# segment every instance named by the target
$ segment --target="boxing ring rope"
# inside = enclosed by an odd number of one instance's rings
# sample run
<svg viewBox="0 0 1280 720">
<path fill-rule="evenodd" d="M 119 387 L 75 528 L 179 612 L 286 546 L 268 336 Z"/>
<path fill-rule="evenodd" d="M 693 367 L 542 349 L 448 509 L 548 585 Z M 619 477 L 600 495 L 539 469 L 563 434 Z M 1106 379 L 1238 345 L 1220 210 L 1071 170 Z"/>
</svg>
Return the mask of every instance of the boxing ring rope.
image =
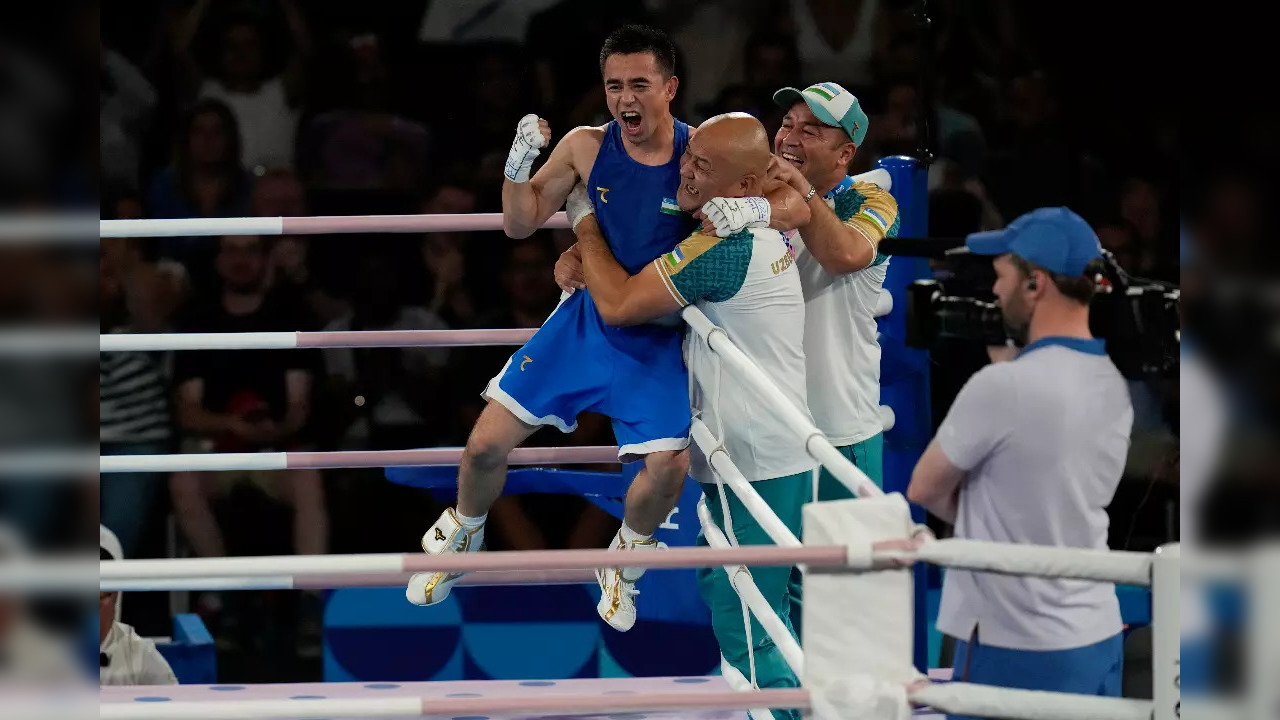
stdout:
<svg viewBox="0 0 1280 720">
<path fill-rule="evenodd" d="M 750 691 L 713 691 L 650 693 L 639 695 L 569 695 L 525 696 L 517 698 L 457 698 L 425 696 L 378 699 L 317 699 L 300 702 L 288 700 L 261 700 L 209 702 L 106 703 L 100 704 L 102 720 L 234 720 L 256 718 L 378 717 L 479 717 L 502 713 L 545 715 L 595 715 L 630 710 L 664 711 L 725 710 L 747 710 L 753 707 L 809 709 L 809 692 L 802 689 L 770 689 Z"/>
<path fill-rule="evenodd" d="M 911 702 L 953 715 L 1020 720 L 1151 720 L 1153 716 L 1153 702 L 1146 700 L 1090 696 L 1081 694 L 1022 690 L 959 682 L 933 684 L 909 692 L 908 696 Z"/>
<path fill-rule="evenodd" d="M 926 543 L 917 551 L 897 551 L 899 558 L 928 562 L 938 566 L 992 573 L 1097 581 L 1139 586 L 1150 586 L 1152 582 L 1153 553 L 1044 546 L 949 538 Z M 882 555 L 891 556 L 892 552 L 887 551 Z"/>
<path fill-rule="evenodd" d="M 634 560 L 635 567 L 671 569 L 719 565 L 840 567 L 862 572 L 890 562 L 926 562 L 955 569 L 1046 577 L 1057 577 L 1148 586 L 1152 585 L 1153 553 L 1129 553 L 1119 562 L 1106 557 L 1113 551 L 1017 545 L 997 542 L 948 539 L 925 542 L 917 551 L 873 549 L 870 543 L 822 546 L 808 545 L 787 546 L 769 545 L 737 546 L 722 556 L 707 548 L 675 547 Z M 497 551 L 471 555 L 430 556 L 419 553 L 404 554 L 396 553 L 305 556 L 271 556 L 103 561 L 100 570 L 103 590 L 126 590 L 139 581 L 184 579 L 190 582 L 182 589 L 213 589 L 196 585 L 200 579 L 323 576 L 345 583 L 363 582 L 362 577 L 415 572 L 503 571 L 507 573 L 582 570 L 608 566 L 617 559 L 606 550 Z"/>
<path fill-rule="evenodd" d="M 215 590 L 220 591 L 249 590 L 315 590 L 345 588 L 399 587 L 407 585 L 412 573 L 361 574 L 357 573 L 309 574 L 296 574 L 262 577 L 250 576 L 144 579 L 111 582 L 110 587 L 102 583 L 102 590 L 126 592 Z M 594 584 L 594 572 L 586 570 L 563 570 L 537 571 L 519 570 L 515 571 L 486 571 L 466 574 L 457 581 L 458 585 L 481 586 L 553 585 Z"/>
<path fill-rule="evenodd" d="M 691 426 L 691 436 L 700 448 L 715 472 L 735 493 L 750 513 L 760 524 L 776 545 L 790 547 L 798 547 L 803 544 L 782 522 L 736 467 L 723 447 L 717 445 L 710 431 L 700 419 L 693 419 Z"/>
<path fill-rule="evenodd" d="M 222 453 L 100 456 L 99 470 L 103 473 L 205 471 L 232 471 L 355 468 L 415 466 L 456 466 L 460 463 L 463 447 L 376 451 Z M 525 447 L 515 449 L 508 458 L 509 465 L 580 464 L 618 463 L 617 448 L 613 446 L 581 446 L 554 448 Z"/>
<path fill-rule="evenodd" d="M 520 551 L 498 551 L 462 554 L 428 555 L 422 553 L 358 554 L 311 556 L 271 556 L 101 561 L 100 576 L 103 589 L 118 583 L 142 580 L 235 577 L 274 577 L 292 575 L 384 575 L 390 573 L 585 570 L 612 566 L 618 559 L 615 551 L 600 549 Z M 627 563 L 631 566 L 658 569 L 689 569 L 719 565 L 849 567 L 849 548 L 838 545 L 798 547 L 755 546 L 718 550 L 701 547 L 672 547 L 658 553 L 647 553 Z"/>
<path fill-rule="evenodd" d="M 117 333 L 100 335 L 100 352 L 138 352 L 184 350 L 255 350 L 317 348 L 438 347 L 522 345 L 532 337 L 536 329 L 405 330 L 328 331 L 316 332 L 188 333 L 167 333 L 147 334 Z"/>
<path fill-rule="evenodd" d="M 499 231 L 503 230 L 501 213 L 473 213 L 467 214 L 366 215 L 362 216 L 252 217 L 100 220 L 100 238 L 126 238 L 192 236 L 351 234 L 356 233 L 411 233 Z M 557 212 L 541 227 L 545 229 L 566 229 L 570 227 L 565 212 Z"/>
</svg>

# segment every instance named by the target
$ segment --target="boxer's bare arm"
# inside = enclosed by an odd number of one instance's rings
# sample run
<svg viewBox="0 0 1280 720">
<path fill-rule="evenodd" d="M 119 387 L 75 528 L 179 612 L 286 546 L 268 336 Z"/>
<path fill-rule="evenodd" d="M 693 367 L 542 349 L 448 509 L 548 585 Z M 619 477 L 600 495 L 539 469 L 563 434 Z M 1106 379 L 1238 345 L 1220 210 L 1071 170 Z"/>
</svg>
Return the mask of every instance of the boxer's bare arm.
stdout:
<svg viewBox="0 0 1280 720">
<path fill-rule="evenodd" d="M 588 177 L 603 137 L 603 128 L 582 125 L 569 132 L 554 148 L 544 164 L 527 182 L 519 183 L 504 178 L 502 197 L 504 231 L 509 237 L 519 239 L 531 235 L 564 205 L 565 199 L 576 183 Z"/>
</svg>

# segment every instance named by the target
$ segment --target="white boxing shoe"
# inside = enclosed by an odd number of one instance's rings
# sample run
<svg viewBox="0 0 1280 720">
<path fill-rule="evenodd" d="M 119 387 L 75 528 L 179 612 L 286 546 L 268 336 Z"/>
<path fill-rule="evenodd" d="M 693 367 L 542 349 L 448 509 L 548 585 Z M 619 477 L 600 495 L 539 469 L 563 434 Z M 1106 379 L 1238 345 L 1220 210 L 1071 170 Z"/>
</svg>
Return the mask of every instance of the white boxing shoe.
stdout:
<svg viewBox="0 0 1280 720">
<path fill-rule="evenodd" d="M 483 525 L 471 531 L 465 530 L 459 521 L 453 508 L 448 508 L 424 535 L 421 544 L 424 551 L 431 556 L 454 553 L 476 552 L 480 549 L 483 539 Z M 407 600 L 415 605 L 428 606 L 442 602 L 448 595 L 453 585 L 465 573 L 451 573 L 435 572 L 414 574 L 410 579 L 406 591 Z"/>
<path fill-rule="evenodd" d="M 598 613 L 603 620 L 617 631 L 626 632 L 634 626 L 637 614 L 635 597 L 640 593 L 634 586 L 644 572 L 644 568 L 598 568 L 595 572 L 601 591 L 601 597 L 597 606 Z M 629 543 L 625 542 L 619 533 L 609 549 L 615 551 L 649 551 L 659 549 L 659 543 L 655 538 Z"/>
</svg>

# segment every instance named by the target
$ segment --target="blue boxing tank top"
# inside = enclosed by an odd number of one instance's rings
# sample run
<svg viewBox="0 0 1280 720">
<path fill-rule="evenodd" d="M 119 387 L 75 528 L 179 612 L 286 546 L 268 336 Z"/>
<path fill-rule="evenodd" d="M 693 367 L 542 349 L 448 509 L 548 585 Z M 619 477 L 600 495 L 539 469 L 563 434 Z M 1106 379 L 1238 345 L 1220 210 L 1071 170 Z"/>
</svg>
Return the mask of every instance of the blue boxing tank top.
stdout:
<svg viewBox="0 0 1280 720">
<path fill-rule="evenodd" d="M 611 121 L 605 128 L 606 132 L 589 177 L 587 188 L 592 199 L 596 218 L 616 259 L 633 276 L 656 258 L 672 250 L 698 226 L 697 220 L 679 210 L 675 195 L 680 184 L 680 163 L 689 139 L 689 125 L 675 119 L 673 156 L 663 165 L 651 166 L 640 163 L 627 155 L 618 121 Z"/>
</svg>

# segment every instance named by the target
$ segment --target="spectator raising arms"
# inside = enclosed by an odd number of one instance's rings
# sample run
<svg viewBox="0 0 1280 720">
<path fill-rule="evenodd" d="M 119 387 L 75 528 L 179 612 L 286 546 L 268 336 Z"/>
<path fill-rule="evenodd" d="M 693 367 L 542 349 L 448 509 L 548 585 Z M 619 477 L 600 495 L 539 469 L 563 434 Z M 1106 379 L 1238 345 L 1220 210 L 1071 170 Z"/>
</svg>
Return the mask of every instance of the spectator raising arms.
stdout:
<svg viewBox="0 0 1280 720">
<path fill-rule="evenodd" d="M 295 138 L 305 79 L 304 70 L 311 46 L 310 37 L 296 0 L 277 0 L 290 32 L 292 53 L 282 74 L 273 75 L 267 60 L 264 18 L 256 14 L 242 13 L 228 17 L 221 26 L 215 51 L 215 69 L 206 75 L 193 53 L 194 43 L 205 22 L 211 0 L 196 0 L 177 35 L 175 53 L 185 65 L 186 80 L 199 97 L 216 98 L 230 106 L 242 129 L 244 140 L 243 153 L 239 160 L 247 168 L 292 167 Z"/>
</svg>

